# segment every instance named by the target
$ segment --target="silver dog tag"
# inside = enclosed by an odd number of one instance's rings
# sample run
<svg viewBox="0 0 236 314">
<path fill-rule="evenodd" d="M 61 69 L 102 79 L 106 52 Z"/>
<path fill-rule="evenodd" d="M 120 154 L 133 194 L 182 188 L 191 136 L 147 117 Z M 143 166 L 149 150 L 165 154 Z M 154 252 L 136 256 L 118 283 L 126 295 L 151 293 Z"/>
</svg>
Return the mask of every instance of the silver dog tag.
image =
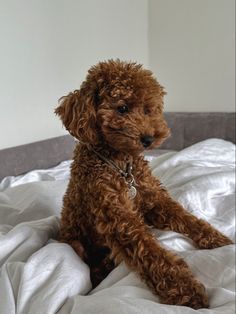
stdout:
<svg viewBox="0 0 236 314">
<path fill-rule="evenodd" d="M 128 194 L 128 195 L 130 199 L 134 199 L 136 197 L 137 193 L 137 189 L 133 186 L 132 185 L 129 187 Z"/>
</svg>

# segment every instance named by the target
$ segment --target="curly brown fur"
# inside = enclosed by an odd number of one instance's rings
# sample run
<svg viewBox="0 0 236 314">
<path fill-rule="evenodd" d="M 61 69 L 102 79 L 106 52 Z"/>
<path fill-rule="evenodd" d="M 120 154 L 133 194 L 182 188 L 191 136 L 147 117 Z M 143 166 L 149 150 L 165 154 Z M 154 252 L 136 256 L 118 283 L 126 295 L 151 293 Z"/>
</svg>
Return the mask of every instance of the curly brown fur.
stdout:
<svg viewBox="0 0 236 314">
<path fill-rule="evenodd" d="M 189 213 L 178 203 L 172 199 L 157 179 L 153 177 L 147 163 L 140 154 L 148 144 L 150 149 L 159 146 L 169 134 L 169 130 L 163 117 L 163 98 L 165 94 L 163 87 L 156 81 L 151 72 L 136 64 L 110 60 L 106 62 L 102 62 L 90 69 L 86 79 L 82 84 L 80 90 L 76 90 L 61 99 L 61 103 L 56 111 L 71 134 L 80 141 L 75 150 L 73 162 L 71 168 L 71 178 L 64 199 L 60 229 L 60 240 L 71 245 L 90 267 L 91 271 L 91 279 L 94 286 L 98 284 L 117 264 L 123 261 L 145 281 L 155 294 L 159 295 L 163 303 L 188 306 L 197 309 L 203 307 L 208 307 L 208 300 L 203 285 L 193 275 L 184 260 L 162 247 L 150 231 L 149 223 L 160 229 L 167 229 L 182 233 L 191 238 L 198 247 L 208 249 L 230 244 L 231 240 L 216 230 L 206 222 L 195 217 Z M 128 161 L 133 163 L 133 172 L 138 193 L 133 200 L 128 197 L 128 187 L 123 177 L 95 154 L 94 150 L 116 163 L 121 169 L 125 169 Z M 141 141 L 142 136 L 150 136 L 153 141 L 144 145 Z"/>
</svg>

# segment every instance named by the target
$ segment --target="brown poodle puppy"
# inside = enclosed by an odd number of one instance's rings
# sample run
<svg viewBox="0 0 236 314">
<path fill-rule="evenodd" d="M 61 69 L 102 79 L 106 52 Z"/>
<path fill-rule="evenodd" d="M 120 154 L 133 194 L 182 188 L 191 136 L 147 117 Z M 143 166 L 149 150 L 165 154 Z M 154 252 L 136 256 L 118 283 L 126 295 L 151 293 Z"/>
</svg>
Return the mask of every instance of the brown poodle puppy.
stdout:
<svg viewBox="0 0 236 314">
<path fill-rule="evenodd" d="M 203 285 L 193 275 L 185 261 L 160 245 L 150 230 L 150 225 L 159 229 L 170 230 L 184 234 L 193 240 L 199 248 L 209 249 L 233 243 L 229 239 L 206 222 L 195 217 L 185 210 L 181 205 L 171 198 L 157 178 L 153 177 L 147 163 L 141 154 L 146 148 L 150 149 L 159 146 L 170 133 L 163 116 L 163 102 L 164 90 L 149 71 L 136 64 L 110 60 L 100 63 L 89 70 L 86 80 L 82 83 L 81 88 L 62 98 L 60 106 L 56 110 L 66 128 L 79 142 L 74 153 L 74 158 L 71 168 L 71 178 L 64 198 L 60 229 L 60 239 L 72 246 L 77 253 L 90 267 L 93 286 L 97 285 L 115 266 L 122 261 L 140 276 L 163 303 L 188 306 L 196 309 L 209 306 Z"/>
</svg>

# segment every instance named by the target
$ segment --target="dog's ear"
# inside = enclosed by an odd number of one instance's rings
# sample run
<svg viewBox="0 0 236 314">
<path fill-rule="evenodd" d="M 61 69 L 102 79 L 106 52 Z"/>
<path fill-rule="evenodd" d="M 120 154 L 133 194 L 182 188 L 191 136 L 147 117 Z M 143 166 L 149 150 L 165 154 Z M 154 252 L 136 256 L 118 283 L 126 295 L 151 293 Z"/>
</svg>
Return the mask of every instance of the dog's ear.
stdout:
<svg viewBox="0 0 236 314">
<path fill-rule="evenodd" d="M 73 136 L 79 140 L 85 143 L 96 144 L 98 140 L 96 129 L 96 113 L 94 95 L 77 90 L 73 91 L 75 92 L 70 93 L 66 96 L 62 97 L 59 101 L 59 107 L 55 108 L 55 113 L 60 117 L 65 127 L 70 133 Z"/>
<path fill-rule="evenodd" d="M 159 90 L 159 94 L 160 98 L 159 106 L 158 110 L 159 108 L 159 113 L 161 113 L 162 115 L 164 108 L 164 96 L 167 95 L 167 94 L 164 87 L 157 82 Z"/>
</svg>

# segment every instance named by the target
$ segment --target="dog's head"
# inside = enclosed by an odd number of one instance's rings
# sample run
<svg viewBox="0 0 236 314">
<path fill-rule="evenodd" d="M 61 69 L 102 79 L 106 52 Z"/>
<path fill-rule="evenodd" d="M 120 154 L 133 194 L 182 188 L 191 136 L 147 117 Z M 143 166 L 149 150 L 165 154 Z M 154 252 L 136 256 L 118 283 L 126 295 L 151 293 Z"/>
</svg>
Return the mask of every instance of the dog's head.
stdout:
<svg viewBox="0 0 236 314">
<path fill-rule="evenodd" d="M 60 117 L 63 123 L 69 132 L 80 141 L 94 145 L 101 143 L 105 143 L 117 151 L 127 152 L 131 154 L 137 154 L 148 148 L 150 149 L 159 146 L 169 134 L 169 130 L 163 116 L 163 99 L 165 92 L 163 88 L 156 80 L 153 76 L 151 71 L 143 69 L 142 66 L 135 63 L 131 63 L 109 60 L 110 61 L 100 63 L 90 69 L 86 79 L 82 84 L 80 90 L 76 90 L 68 95 L 61 98 L 61 102 L 59 106 L 55 111 Z"/>
</svg>

